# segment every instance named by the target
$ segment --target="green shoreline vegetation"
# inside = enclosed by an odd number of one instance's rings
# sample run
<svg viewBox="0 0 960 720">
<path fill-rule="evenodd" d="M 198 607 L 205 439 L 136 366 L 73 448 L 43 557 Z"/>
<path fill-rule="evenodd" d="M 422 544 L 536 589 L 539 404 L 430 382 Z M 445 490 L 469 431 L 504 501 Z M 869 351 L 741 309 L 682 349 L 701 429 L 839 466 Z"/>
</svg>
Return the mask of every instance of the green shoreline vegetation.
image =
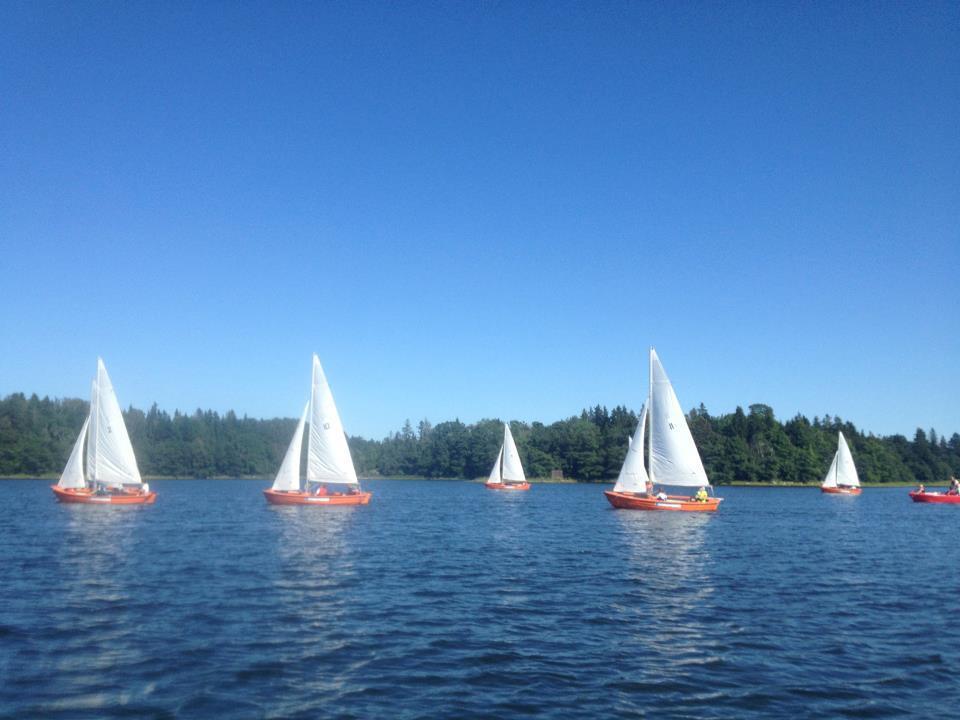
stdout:
<svg viewBox="0 0 960 720">
<path fill-rule="evenodd" d="M 944 436 L 917 428 L 912 441 L 901 435 L 879 437 L 862 431 L 838 417 L 777 419 L 769 405 L 756 404 L 714 417 L 701 405 L 686 416 L 712 484 L 719 485 L 798 487 L 818 485 L 837 448 L 837 432 L 842 430 L 851 448 L 862 483 L 866 486 L 944 485 L 951 475 L 960 475 L 960 435 Z M 131 407 L 123 414 L 142 474 L 148 479 L 273 479 L 297 423 L 291 418 L 261 420 L 210 411 L 168 414 L 154 406 L 145 412 Z M 408 420 L 402 429 L 382 440 L 348 437 L 356 469 L 361 478 L 485 479 L 502 440 L 502 421 L 488 418 L 468 425 L 456 420 L 434 424 L 422 419 L 415 428 Z M 531 482 L 609 482 L 617 476 L 637 421 L 637 414 L 621 406 L 610 409 L 598 406 L 552 424 L 511 422 L 511 428 Z M 47 478 L 55 481 L 61 472 L 87 412 L 89 403 L 80 399 L 50 399 L 16 393 L 0 399 L 0 478 Z"/>
</svg>

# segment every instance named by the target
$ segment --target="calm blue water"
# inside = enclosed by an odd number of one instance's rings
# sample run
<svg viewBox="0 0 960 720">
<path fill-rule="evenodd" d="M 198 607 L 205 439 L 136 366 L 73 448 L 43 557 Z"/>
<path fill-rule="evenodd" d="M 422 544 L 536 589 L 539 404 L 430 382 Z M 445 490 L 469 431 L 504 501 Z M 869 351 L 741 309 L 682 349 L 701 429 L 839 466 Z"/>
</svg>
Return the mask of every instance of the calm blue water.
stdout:
<svg viewBox="0 0 960 720">
<path fill-rule="evenodd" d="M 958 539 L 960 507 L 913 505 L 902 490 L 866 490 L 860 498 L 822 496 L 817 490 L 723 489 L 727 501 L 715 517 L 614 511 L 595 485 L 547 485 L 519 494 L 496 493 L 466 482 L 368 482 L 375 495 L 368 508 L 273 508 L 263 501 L 263 482 L 155 482 L 159 497 L 155 506 L 123 508 L 58 505 L 44 481 L 0 482 L 0 717 L 314 718 L 541 717 L 943 717 L 955 714 L 960 695 L 960 581 Z"/>
</svg>

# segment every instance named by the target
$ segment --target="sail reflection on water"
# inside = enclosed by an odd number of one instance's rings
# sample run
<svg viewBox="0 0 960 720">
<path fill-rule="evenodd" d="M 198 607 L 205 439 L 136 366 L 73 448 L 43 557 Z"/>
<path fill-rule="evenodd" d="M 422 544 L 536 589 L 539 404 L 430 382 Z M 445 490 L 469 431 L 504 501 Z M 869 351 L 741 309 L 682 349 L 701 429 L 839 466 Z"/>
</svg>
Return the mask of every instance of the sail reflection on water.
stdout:
<svg viewBox="0 0 960 720">
<path fill-rule="evenodd" d="M 296 673 L 298 688 L 310 695 L 330 697 L 346 690 L 350 682 L 348 669 L 339 659 L 362 630 L 355 621 L 352 610 L 359 580 L 355 549 L 351 545 L 350 530 L 356 521 L 356 510 L 349 507 L 332 507 L 320 512 L 305 507 L 270 505 L 269 510 L 276 518 L 271 524 L 276 531 L 273 549 L 277 566 L 272 585 L 273 602 L 279 623 L 274 625 L 274 633 L 264 640 L 278 664 L 290 668 L 310 668 L 310 673 Z M 283 703 L 277 708 L 281 715 L 303 713 L 306 709 L 293 700 L 289 705 Z"/>
<path fill-rule="evenodd" d="M 711 572 L 711 545 L 708 539 L 711 517 L 698 513 L 616 513 L 615 518 L 619 526 L 619 545 L 624 549 L 625 560 L 633 566 L 629 578 L 633 588 L 613 607 L 625 631 L 631 633 L 629 643 L 636 646 L 635 654 L 651 659 L 645 666 L 650 681 L 682 680 L 686 672 L 685 667 L 703 662 L 711 657 L 708 625 L 716 619 L 710 617 L 711 599 L 715 592 Z"/>
<path fill-rule="evenodd" d="M 353 508 L 326 508 L 330 512 L 318 513 L 304 512 L 302 508 L 294 506 L 270 506 L 269 510 L 276 515 L 277 522 L 273 526 L 277 528 L 275 552 L 284 569 L 297 570 L 293 575 L 299 582 L 291 587 L 301 587 L 304 592 L 317 591 L 336 586 L 342 579 L 354 576 L 354 561 L 349 545 L 348 532 L 356 517 Z"/>
<path fill-rule="evenodd" d="M 150 608 L 138 598 L 143 594 L 130 584 L 137 582 L 136 564 L 143 560 L 132 550 L 143 517 L 142 508 L 135 506 L 121 507 L 63 504 L 57 509 L 68 515 L 55 555 L 58 598 L 53 611 L 48 614 L 49 633 L 62 636 L 53 670 L 59 683 L 68 682 L 76 691 L 42 707 L 44 712 L 87 712 L 124 703 L 152 692 L 152 683 L 130 671 L 118 677 L 118 670 L 134 668 L 147 662 L 138 634 L 139 623 Z"/>
</svg>

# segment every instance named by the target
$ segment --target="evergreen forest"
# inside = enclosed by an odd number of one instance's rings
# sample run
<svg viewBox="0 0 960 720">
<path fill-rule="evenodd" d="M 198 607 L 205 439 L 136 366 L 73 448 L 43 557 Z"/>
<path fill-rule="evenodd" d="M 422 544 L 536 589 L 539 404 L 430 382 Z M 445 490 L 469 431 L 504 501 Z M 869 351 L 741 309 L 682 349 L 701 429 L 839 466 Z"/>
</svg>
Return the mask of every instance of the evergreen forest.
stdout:
<svg viewBox="0 0 960 720">
<path fill-rule="evenodd" d="M 960 476 L 960 435 L 941 436 L 934 430 L 917 429 L 912 439 L 899 435 L 877 437 L 838 417 L 777 419 L 769 405 L 756 404 L 714 417 L 702 405 L 688 414 L 688 421 L 712 484 L 820 482 L 836 449 L 838 429 L 844 431 L 863 483 L 919 482 L 942 485 L 951 474 Z M 123 414 L 143 475 L 187 478 L 272 476 L 277 470 L 297 422 L 292 418 L 262 420 L 198 410 L 194 414 L 168 413 L 153 406 L 146 412 L 131 407 Z M 490 419 L 467 425 L 455 419 L 434 425 L 424 419 L 414 426 L 409 422 L 384 440 L 348 437 L 358 475 L 365 477 L 485 478 L 496 457 L 503 435 L 501 420 Z M 528 477 L 543 479 L 559 469 L 565 478 L 583 481 L 607 481 L 616 477 L 639 418 L 632 409 L 595 407 L 551 424 L 510 422 Z M 80 399 L 53 399 L 13 394 L 0 401 L 0 476 L 59 475 L 88 411 L 88 402 Z"/>
</svg>

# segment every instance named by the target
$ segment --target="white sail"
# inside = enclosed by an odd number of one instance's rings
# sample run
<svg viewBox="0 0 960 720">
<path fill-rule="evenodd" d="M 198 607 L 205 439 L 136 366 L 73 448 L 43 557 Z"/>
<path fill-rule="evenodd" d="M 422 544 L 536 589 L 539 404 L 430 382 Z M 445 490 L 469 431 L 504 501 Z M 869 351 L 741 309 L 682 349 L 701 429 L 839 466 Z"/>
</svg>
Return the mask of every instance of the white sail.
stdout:
<svg viewBox="0 0 960 720">
<path fill-rule="evenodd" d="M 300 463 L 302 448 L 302 442 L 309 403 L 304 408 L 304 409 L 274 482 L 272 488 L 279 491 L 298 491 L 300 486 Z"/>
<path fill-rule="evenodd" d="M 310 422 L 306 478 L 308 482 L 339 484 L 359 484 L 346 437 L 330 388 L 316 354 L 313 354 L 313 362 Z"/>
<path fill-rule="evenodd" d="M 834 456 L 823 483 L 821 487 L 830 488 L 840 486 L 859 487 L 860 483 L 857 471 L 850 451 L 842 432 L 838 432 L 838 450 Z"/>
<path fill-rule="evenodd" d="M 834 455 L 826 475 L 822 484 L 822 487 L 827 488 L 832 488 L 837 487 L 837 470 L 839 454 L 838 450 Z"/>
<path fill-rule="evenodd" d="M 525 483 L 525 476 L 513 436 L 510 430 L 509 424 L 505 423 L 504 442 L 502 451 L 503 455 L 502 470 L 503 482 Z"/>
<path fill-rule="evenodd" d="M 96 438 L 99 425 L 97 421 L 98 413 L 97 409 L 98 399 L 98 392 L 96 379 L 91 382 L 91 390 L 90 409 L 87 421 L 89 427 L 88 436 L 86 444 L 87 474 L 88 479 L 96 476 L 97 458 L 97 445 Z"/>
<path fill-rule="evenodd" d="M 837 484 L 846 486 L 859 487 L 860 483 L 857 471 L 850 451 L 842 432 L 839 432 L 838 453 L 839 458 L 837 472 Z"/>
<path fill-rule="evenodd" d="M 503 453 L 503 446 L 501 446 L 494 465 L 490 473 L 486 484 L 500 484 L 502 481 L 501 472 L 501 468 Z"/>
<path fill-rule="evenodd" d="M 697 487 L 710 486 L 704 468 L 677 397 L 655 351 L 650 348 L 650 374 L 651 378 L 650 401 L 650 441 L 649 474 L 654 483 L 665 485 Z"/>
<path fill-rule="evenodd" d="M 98 357 L 98 371 L 95 389 L 96 403 L 95 413 L 91 412 L 91 422 L 95 429 L 91 437 L 91 442 L 95 442 L 95 460 L 93 468 L 87 468 L 92 482 L 117 487 L 124 485 L 142 484 L 134 453 L 123 419 L 119 403 L 108 374 L 102 360 Z"/>
<path fill-rule="evenodd" d="M 70 455 L 64 470 L 57 485 L 62 488 L 80 489 L 85 487 L 85 481 L 83 467 L 83 457 L 85 440 L 90 420 L 89 414 L 84 422 Z"/>
<path fill-rule="evenodd" d="M 644 465 L 643 451 L 644 447 L 644 437 L 647 415 L 647 409 L 645 405 L 641 411 L 641 417 L 634 435 L 629 441 L 628 451 L 616 483 L 614 487 L 614 492 L 627 492 L 636 493 L 645 492 L 648 478 Z"/>
</svg>

